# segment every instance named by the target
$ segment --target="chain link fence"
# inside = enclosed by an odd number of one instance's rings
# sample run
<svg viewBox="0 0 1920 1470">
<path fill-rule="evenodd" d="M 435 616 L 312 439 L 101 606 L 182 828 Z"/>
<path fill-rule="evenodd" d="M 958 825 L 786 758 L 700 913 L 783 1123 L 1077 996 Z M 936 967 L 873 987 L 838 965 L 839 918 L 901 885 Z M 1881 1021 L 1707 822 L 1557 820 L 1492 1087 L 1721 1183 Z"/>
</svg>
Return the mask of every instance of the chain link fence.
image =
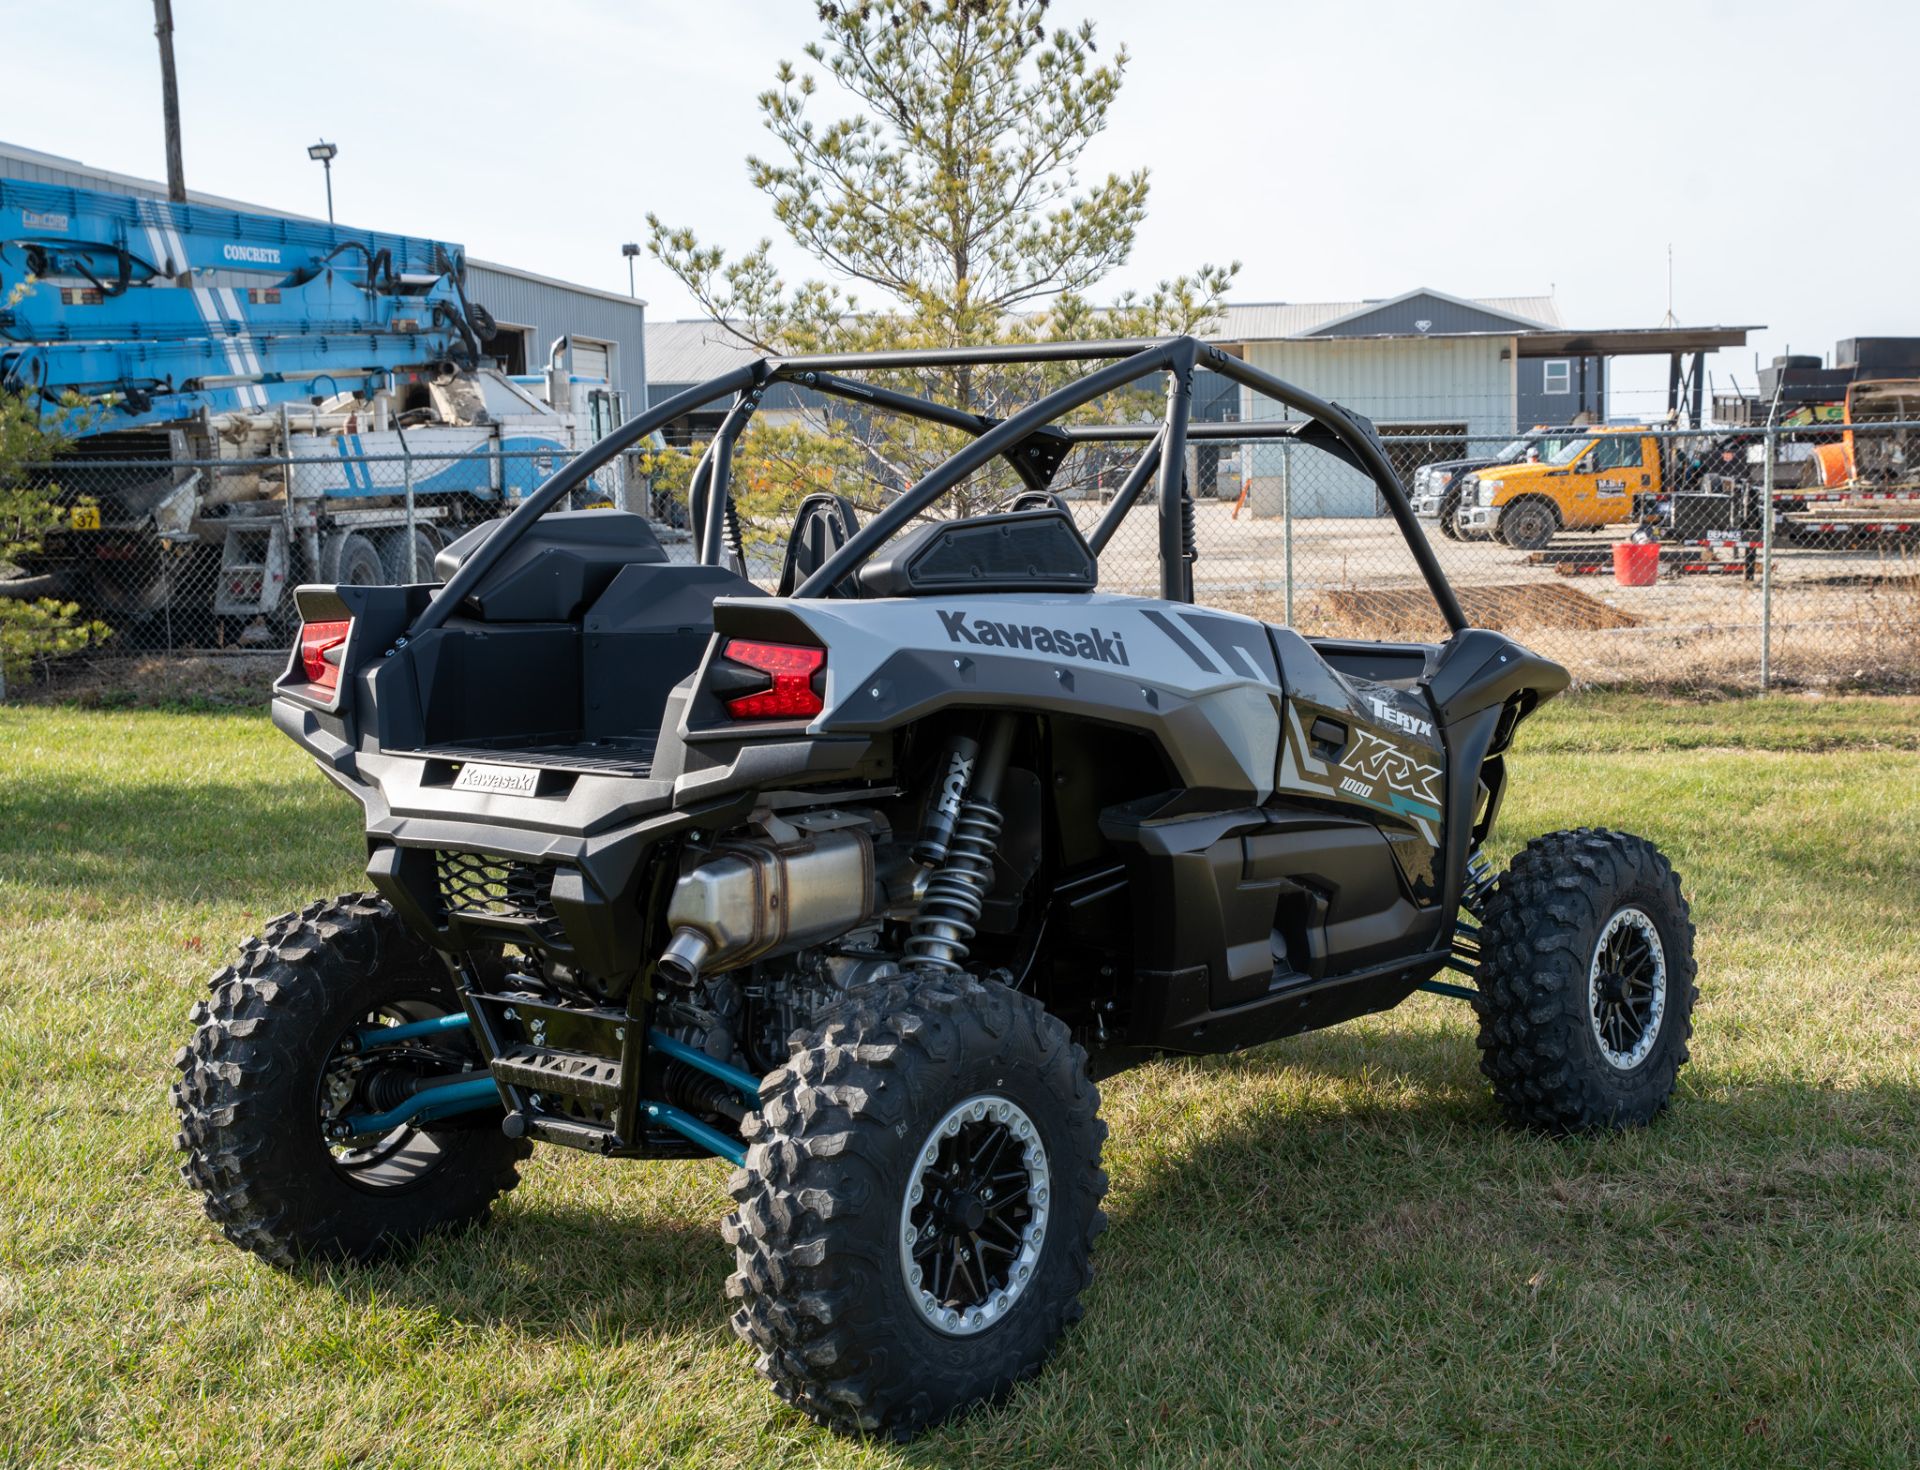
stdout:
<svg viewBox="0 0 1920 1470">
<path fill-rule="evenodd" d="M 1473 624 L 1497 628 L 1568 666 L 1581 683 L 1711 687 L 1920 683 L 1920 422 L 1861 425 L 1737 426 L 1685 430 L 1612 424 L 1499 435 L 1383 428 L 1382 441 Z M 162 653 L 283 646 L 292 632 L 291 588 L 302 582 L 429 580 L 434 556 L 461 532 L 503 513 L 556 468 L 559 451 L 373 457 L 348 454 L 334 438 L 285 458 L 224 461 L 70 459 L 36 472 L 58 487 L 59 522 L 36 551 L 0 568 L 0 592 L 19 603 L 53 599 L 110 628 L 101 653 Z M 1431 641 L 1445 632 L 1397 524 L 1366 477 L 1316 448 L 1279 440 L 1218 438 L 1188 445 L 1196 601 L 1294 626 L 1309 636 Z M 627 460 L 607 468 L 573 503 L 615 505 L 650 516 L 674 560 L 693 559 L 685 502 Z M 1052 482 L 1086 531 L 1102 518 L 1139 445 L 1079 445 L 1059 467 Z M 1148 490 L 1100 557 L 1104 591 L 1158 594 L 1158 506 Z M 746 525 L 748 574 L 771 588 L 784 550 L 785 522 L 766 514 Z"/>
<path fill-rule="evenodd" d="M 441 454 L 372 455 L 351 453 L 345 437 L 316 436 L 285 456 L 220 459 L 97 457 L 82 453 L 23 472 L 50 503 L 51 522 L 0 568 L 0 595 L 17 606 L 72 607 L 69 620 L 93 625 L 92 651 L 102 655 L 206 652 L 285 645 L 295 622 L 291 591 L 301 583 L 398 583 L 432 581 L 435 556 L 465 531 L 505 514 L 569 457 L 556 446 Z M 646 480 L 628 458 L 604 468 L 574 498 L 574 506 L 608 505 L 647 511 Z"/>
<path fill-rule="evenodd" d="M 1681 430 L 1606 425 L 1491 436 L 1383 431 L 1381 439 L 1471 623 L 1501 630 L 1567 666 L 1581 684 L 1754 688 L 1776 685 L 1913 685 L 1920 670 L 1920 424 L 1894 423 L 1850 430 L 1752 427 Z M 1196 601 L 1290 625 L 1309 636 L 1404 641 L 1439 640 L 1446 629 L 1385 500 L 1360 472 L 1311 447 L 1269 440 L 1219 440 L 1189 447 Z M 1101 557 L 1102 588 L 1154 596 L 1159 588 L 1157 505 L 1142 500 Z M 1073 509 L 1085 530 L 1096 524 L 1112 478 Z"/>
</svg>

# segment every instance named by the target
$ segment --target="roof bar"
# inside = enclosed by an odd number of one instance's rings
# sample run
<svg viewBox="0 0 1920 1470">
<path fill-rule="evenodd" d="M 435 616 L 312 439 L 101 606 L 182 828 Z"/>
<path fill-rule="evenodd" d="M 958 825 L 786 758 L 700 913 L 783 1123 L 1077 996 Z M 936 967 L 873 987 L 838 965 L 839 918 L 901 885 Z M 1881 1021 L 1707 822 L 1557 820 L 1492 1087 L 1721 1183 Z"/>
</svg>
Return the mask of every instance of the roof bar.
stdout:
<svg viewBox="0 0 1920 1470">
<path fill-rule="evenodd" d="M 1157 430 L 1118 489 L 1112 503 L 1087 539 L 1090 547 L 1097 555 L 1105 548 L 1146 485 L 1152 478 L 1158 464 L 1161 448 L 1160 434 Z"/>
<path fill-rule="evenodd" d="M 740 391 L 729 409 L 703 460 L 708 470 L 704 516 L 696 515 L 690 492 L 689 503 L 689 524 L 699 529 L 698 562 L 708 566 L 721 566 L 726 518 L 731 498 L 731 467 L 734 444 L 760 402 L 761 390 L 756 387 Z"/>
<path fill-rule="evenodd" d="M 797 385 L 819 392 L 948 426 L 977 435 L 992 429 L 1000 420 L 919 397 L 825 373 L 810 371 L 788 380 Z"/>
<path fill-rule="evenodd" d="M 561 466 L 553 476 L 526 498 L 473 552 L 433 597 L 411 625 L 408 635 L 415 637 L 443 625 L 479 581 L 546 511 L 588 479 L 594 470 L 676 418 L 765 380 L 765 362 L 752 362 L 677 394 L 620 426 Z"/>
<path fill-rule="evenodd" d="M 823 596 L 912 518 L 982 466 L 1058 416 L 1169 365 L 1175 343 L 1169 342 L 1143 347 L 1135 346 L 1129 355 L 1059 389 L 1018 412 L 956 453 L 875 515 L 796 590 L 796 597 Z"/>
<path fill-rule="evenodd" d="M 1087 361 L 1130 357 L 1174 339 L 1162 339 L 1158 343 L 1122 340 L 1046 342 L 994 346 L 912 349 L 858 353 L 808 355 L 769 359 L 772 378 L 790 380 L 808 371 L 838 372 L 931 367 Z"/>
<path fill-rule="evenodd" d="M 1181 501 L 1187 492 L 1186 447 L 1193 378 L 1199 344 L 1191 338 L 1178 339 L 1170 356 L 1165 418 L 1158 476 L 1161 595 L 1169 601 L 1192 603 L 1192 541 Z"/>
<path fill-rule="evenodd" d="M 1260 419 L 1256 420 L 1225 422 L 1211 421 L 1203 422 L 1189 421 L 1188 438 L 1190 442 L 1200 440 L 1229 441 L 1297 438 L 1312 420 Z M 1079 424 L 1059 426 L 1059 432 L 1073 442 L 1094 443 L 1117 442 L 1142 442 L 1159 437 L 1164 429 L 1164 423 L 1156 421 L 1130 424 Z"/>
</svg>

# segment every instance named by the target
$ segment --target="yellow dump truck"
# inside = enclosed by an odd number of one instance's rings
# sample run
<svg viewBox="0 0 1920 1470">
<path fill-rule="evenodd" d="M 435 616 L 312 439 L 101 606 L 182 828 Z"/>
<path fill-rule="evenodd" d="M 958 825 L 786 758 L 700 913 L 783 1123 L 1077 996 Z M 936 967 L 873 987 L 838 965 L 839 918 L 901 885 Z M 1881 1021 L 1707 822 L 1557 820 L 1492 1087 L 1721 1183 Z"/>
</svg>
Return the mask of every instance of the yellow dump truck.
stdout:
<svg viewBox="0 0 1920 1470">
<path fill-rule="evenodd" d="M 1641 426 L 1606 427 L 1567 440 L 1538 462 L 1489 467 L 1465 477 L 1456 524 L 1466 537 L 1492 537 L 1522 550 L 1544 548 L 1560 530 L 1596 528 L 1631 518 L 1635 495 L 1657 493 L 1663 488 L 1661 442 Z"/>
</svg>

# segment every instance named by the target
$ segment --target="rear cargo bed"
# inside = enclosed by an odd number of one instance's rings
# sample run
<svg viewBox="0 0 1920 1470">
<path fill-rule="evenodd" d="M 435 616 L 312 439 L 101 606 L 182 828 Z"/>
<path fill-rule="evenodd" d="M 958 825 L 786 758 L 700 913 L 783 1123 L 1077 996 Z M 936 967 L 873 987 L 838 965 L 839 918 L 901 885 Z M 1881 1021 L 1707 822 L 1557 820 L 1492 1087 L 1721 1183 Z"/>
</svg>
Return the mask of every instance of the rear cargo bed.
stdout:
<svg viewBox="0 0 1920 1470">
<path fill-rule="evenodd" d="M 525 766 L 545 769 L 588 770 L 645 777 L 650 774 L 658 742 L 657 734 L 587 737 L 575 740 L 508 737 L 441 743 L 421 749 L 417 754 L 452 761 Z"/>
</svg>

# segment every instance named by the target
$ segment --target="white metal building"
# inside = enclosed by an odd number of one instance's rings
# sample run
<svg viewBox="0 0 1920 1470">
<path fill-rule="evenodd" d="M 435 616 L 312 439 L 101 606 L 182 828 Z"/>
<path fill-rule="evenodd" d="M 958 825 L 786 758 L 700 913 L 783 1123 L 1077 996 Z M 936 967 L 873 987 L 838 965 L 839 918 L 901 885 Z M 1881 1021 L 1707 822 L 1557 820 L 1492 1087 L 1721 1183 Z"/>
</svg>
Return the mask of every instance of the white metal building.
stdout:
<svg viewBox="0 0 1920 1470">
<path fill-rule="evenodd" d="M 1414 439 L 1395 458 L 1400 468 L 1492 447 L 1528 427 L 1607 421 L 1609 360 L 1620 355 L 1667 356 L 1671 365 L 1667 412 L 1679 416 L 1691 388 L 1693 422 L 1700 423 L 1704 352 L 1744 345 L 1752 327 L 1565 328 L 1551 296 L 1458 297 L 1425 287 L 1390 298 L 1351 302 L 1230 304 L 1210 338 L 1249 363 L 1371 419 L 1390 444 L 1396 434 Z M 1292 513 L 1301 516 L 1364 516 L 1383 511 L 1367 478 L 1318 451 L 1267 442 L 1239 461 L 1250 508 L 1255 514 L 1278 514 L 1290 491 Z M 1239 416 L 1288 417 L 1278 404 L 1242 391 Z"/>
<path fill-rule="evenodd" d="M 1522 363 L 1517 340 L 1523 335 L 1560 328 L 1551 297 L 1508 297 L 1468 300 L 1425 288 L 1380 301 L 1232 304 L 1220 326 L 1207 335 L 1251 364 L 1372 419 L 1382 433 L 1435 436 L 1434 459 L 1445 457 L 1443 446 L 1465 453 L 1470 443 L 1511 435 L 1517 424 L 1605 417 L 1604 359 L 1569 361 L 1553 373 L 1554 402 L 1536 408 L 1546 367 L 1538 359 Z M 1365 476 L 1314 450 L 1262 443 L 1242 460 L 1250 508 L 1256 514 L 1276 514 L 1289 487 L 1293 513 L 1302 516 L 1372 515 L 1377 510 L 1374 488 Z M 1278 404 L 1242 389 L 1239 418 L 1267 419 L 1290 416 Z"/>
</svg>

